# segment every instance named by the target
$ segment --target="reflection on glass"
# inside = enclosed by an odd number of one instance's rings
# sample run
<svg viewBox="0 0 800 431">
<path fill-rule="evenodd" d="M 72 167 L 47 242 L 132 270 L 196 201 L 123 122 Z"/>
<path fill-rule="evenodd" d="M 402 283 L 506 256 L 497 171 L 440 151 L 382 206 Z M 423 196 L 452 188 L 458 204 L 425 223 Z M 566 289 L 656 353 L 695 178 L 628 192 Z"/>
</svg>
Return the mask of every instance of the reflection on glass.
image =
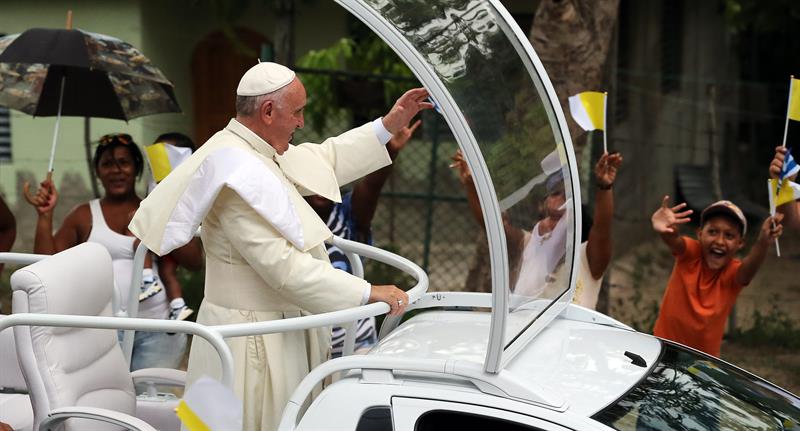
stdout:
<svg viewBox="0 0 800 431">
<path fill-rule="evenodd" d="M 709 356 L 687 351 L 677 346 L 665 343 L 663 355 L 645 380 L 615 404 L 596 414 L 593 418 L 619 430 L 800 430 L 800 403 L 797 398 L 757 378 Z"/>
<path fill-rule="evenodd" d="M 569 172 L 563 150 L 559 153 L 556 132 L 550 122 L 547 109 L 537 90 L 538 77 L 532 78 L 526 65 L 527 57 L 517 52 L 507 34 L 507 26 L 486 0 L 454 0 L 432 3 L 422 0 L 365 0 L 395 26 L 433 68 L 457 104 L 477 141 L 490 174 L 503 215 L 510 265 L 511 310 L 518 313 L 505 338 L 511 341 L 554 301 L 568 290 L 571 265 L 563 263 L 574 238 L 573 211 Z"/>
</svg>

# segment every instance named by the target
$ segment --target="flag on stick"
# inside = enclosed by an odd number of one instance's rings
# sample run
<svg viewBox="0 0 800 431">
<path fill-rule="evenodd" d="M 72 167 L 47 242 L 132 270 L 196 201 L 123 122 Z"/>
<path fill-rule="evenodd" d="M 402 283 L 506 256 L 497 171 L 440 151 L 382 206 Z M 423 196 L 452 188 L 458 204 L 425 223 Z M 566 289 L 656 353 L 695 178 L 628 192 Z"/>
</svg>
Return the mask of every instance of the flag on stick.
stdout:
<svg viewBox="0 0 800 431">
<path fill-rule="evenodd" d="M 780 176 L 781 182 L 792 177 L 796 175 L 800 172 L 800 167 L 795 160 L 791 154 L 791 150 L 788 150 L 784 159 L 782 170 Z"/>
<path fill-rule="evenodd" d="M 178 147 L 174 145 L 165 143 L 157 143 L 144 147 L 147 157 L 155 182 L 157 183 L 164 179 L 169 173 L 190 156 L 192 153 L 190 148 Z"/>
<path fill-rule="evenodd" d="M 578 125 L 585 131 L 600 130 L 604 130 L 604 150 L 607 154 L 606 127 L 606 111 L 607 93 L 588 91 L 569 97 L 569 104 L 571 115 Z"/>
<path fill-rule="evenodd" d="M 202 377 L 188 388 L 176 409 L 176 413 L 185 428 L 190 431 L 218 431 L 241 430 L 243 425 L 243 408 L 241 403 L 230 388 L 215 380 L 208 377 Z"/>
<path fill-rule="evenodd" d="M 792 76 L 790 79 L 790 95 L 788 111 L 787 115 L 789 119 L 796 121 L 800 121 L 800 81 Z"/>
<path fill-rule="evenodd" d="M 792 76 L 790 76 L 790 84 L 787 108 L 787 115 L 786 119 L 782 146 L 786 147 L 787 134 L 789 127 L 789 120 L 800 122 L 800 81 Z"/>
<path fill-rule="evenodd" d="M 778 180 L 774 179 L 770 179 L 770 195 L 774 197 L 774 206 L 778 207 L 787 203 L 800 199 L 800 185 L 787 179 L 783 180 L 778 188 Z"/>
<path fill-rule="evenodd" d="M 775 196 L 778 184 L 776 180 L 770 179 L 768 182 L 768 190 L 769 206 L 770 216 L 774 216 L 776 213 Z M 776 253 L 779 258 L 781 256 L 778 238 L 776 237 L 774 242 L 775 242 Z M 775 224 L 773 221 L 772 226 L 774 230 Z"/>
</svg>

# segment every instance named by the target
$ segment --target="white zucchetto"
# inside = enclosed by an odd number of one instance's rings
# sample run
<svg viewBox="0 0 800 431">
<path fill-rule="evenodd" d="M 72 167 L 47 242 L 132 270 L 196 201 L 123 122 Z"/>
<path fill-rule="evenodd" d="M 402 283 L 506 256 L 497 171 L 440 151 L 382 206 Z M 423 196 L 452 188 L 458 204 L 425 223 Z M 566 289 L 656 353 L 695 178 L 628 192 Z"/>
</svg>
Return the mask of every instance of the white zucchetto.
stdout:
<svg viewBox="0 0 800 431">
<path fill-rule="evenodd" d="M 257 96 L 277 91 L 292 82 L 295 77 L 295 72 L 284 66 L 276 63 L 268 62 L 261 62 L 248 70 L 242 77 L 237 88 L 237 96 Z"/>
</svg>

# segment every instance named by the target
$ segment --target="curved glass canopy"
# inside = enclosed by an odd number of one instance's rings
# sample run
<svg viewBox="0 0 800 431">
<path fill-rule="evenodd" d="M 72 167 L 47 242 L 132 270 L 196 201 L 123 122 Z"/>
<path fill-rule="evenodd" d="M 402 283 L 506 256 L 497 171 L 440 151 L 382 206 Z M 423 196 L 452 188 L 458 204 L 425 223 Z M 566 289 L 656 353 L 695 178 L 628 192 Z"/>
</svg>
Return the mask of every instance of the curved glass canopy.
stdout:
<svg viewBox="0 0 800 431">
<path fill-rule="evenodd" d="M 366 24 L 397 52 L 432 95 L 460 146 L 470 167 L 481 204 L 489 241 L 493 294 L 493 313 L 484 367 L 487 372 L 497 372 L 568 304 L 573 295 L 580 216 L 580 201 L 575 159 L 565 120 L 553 88 L 538 58 L 524 35 L 503 6 L 495 0 L 336 0 Z"/>
</svg>

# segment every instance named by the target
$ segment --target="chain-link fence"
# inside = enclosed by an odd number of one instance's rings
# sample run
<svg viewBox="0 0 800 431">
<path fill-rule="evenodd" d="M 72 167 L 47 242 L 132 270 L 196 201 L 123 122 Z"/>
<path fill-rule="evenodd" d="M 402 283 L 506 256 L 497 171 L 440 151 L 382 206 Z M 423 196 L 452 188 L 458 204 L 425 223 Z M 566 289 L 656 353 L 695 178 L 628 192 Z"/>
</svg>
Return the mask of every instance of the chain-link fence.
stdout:
<svg viewBox="0 0 800 431">
<path fill-rule="evenodd" d="M 472 216 L 462 187 L 454 170 L 449 167 L 451 158 L 457 149 L 455 140 L 441 115 L 432 110 L 422 112 L 422 123 L 395 161 L 391 175 L 383 188 L 372 225 L 374 245 L 395 252 L 415 262 L 429 273 L 431 291 L 462 290 L 476 252 L 475 242 L 481 229 Z M 306 126 L 295 133 L 294 142 L 317 142 L 371 120 L 390 109 L 395 99 L 388 94 L 382 105 L 374 102 L 375 94 L 365 96 L 373 101 L 372 107 L 361 109 L 355 106 L 328 112 L 322 127 L 314 122 L 315 115 L 306 115 Z M 380 91 L 390 85 L 402 88 L 411 88 L 419 85 L 414 79 L 301 69 L 300 77 L 308 87 L 307 81 L 323 76 L 330 78 L 331 91 L 339 93 L 340 100 L 344 97 L 365 98 L 364 94 L 348 94 L 337 89 L 358 87 L 371 91 Z M 408 286 L 408 281 L 385 267 L 368 263 L 366 269 L 368 280 L 378 283 L 397 283 Z M 309 89 L 309 104 L 314 103 L 313 89 Z M 375 115 L 369 118 L 364 112 L 370 108 Z M 368 84 L 359 86 L 350 84 L 354 81 Z M 383 101 L 382 94 L 376 97 Z"/>
</svg>

